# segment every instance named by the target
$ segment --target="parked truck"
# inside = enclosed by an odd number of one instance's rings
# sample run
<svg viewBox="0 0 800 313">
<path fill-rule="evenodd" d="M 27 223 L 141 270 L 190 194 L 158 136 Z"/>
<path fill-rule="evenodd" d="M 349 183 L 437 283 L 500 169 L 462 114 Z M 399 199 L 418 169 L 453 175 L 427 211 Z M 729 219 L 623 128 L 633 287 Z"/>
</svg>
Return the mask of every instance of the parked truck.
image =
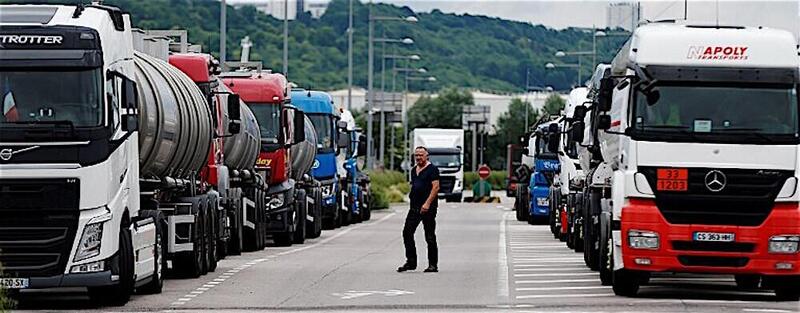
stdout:
<svg viewBox="0 0 800 313">
<path fill-rule="evenodd" d="M 559 134 L 559 127 L 555 120 L 545 117 L 534 127 L 534 131 L 529 138 L 529 148 L 532 152 L 533 160 L 533 166 L 528 185 L 529 203 L 527 206 L 528 212 L 528 222 L 532 224 L 546 223 L 548 220 L 553 225 L 554 214 L 550 204 L 554 195 L 551 191 L 551 186 L 553 182 L 555 173 L 559 170 L 560 166 L 556 153 L 551 152 L 556 147 Z"/>
<path fill-rule="evenodd" d="M 797 42 L 789 32 L 764 28 L 680 25 L 657 23 L 638 27 L 612 62 L 612 77 L 603 81 L 597 105 L 599 112 L 597 124 L 604 169 L 593 174 L 608 182 L 609 188 L 599 194 L 601 255 L 611 255 L 600 263 L 601 274 L 617 295 L 633 296 L 652 273 L 681 272 L 734 275 L 739 287 L 773 289 L 779 298 L 797 301 L 800 296 L 800 193 L 798 189 L 798 69 Z"/>
<path fill-rule="evenodd" d="M 238 178 L 253 186 L 259 186 L 251 167 L 255 122 L 240 111 L 239 97 L 215 85 L 208 55 L 199 67 L 183 61 L 187 55 L 168 57 L 169 41 L 160 36 L 134 35 L 129 16 L 117 8 L 99 5 L 2 5 L 0 9 L 0 35 L 3 39 L 0 56 L 0 78 L 4 107 L 0 123 L 0 203 L 0 260 L 4 268 L 1 285 L 15 289 L 35 289 L 65 287 L 87 287 L 92 300 L 115 305 L 126 304 L 132 292 L 159 293 L 167 270 L 194 277 L 214 269 L 221 254 L 218 248 L 229 240 L 221 226 L 227 224 L 229 203 L 249 201 L 229 189 Z M 186 74 L 198 70 L 204 75 Z"/>
<path fill-rule="evenodd" d="M 424 146 L 428 150 L 430 162 L 438 168 L 440 172 L 440 187 L 438 197 L 444 199 L 448 202 L 461 202 L 463 198 L 463 186 L 464 170 L 463 165 L 464 131 L 460 129 L 445 129 L 423 128 L 417 128 L 412 131 L 410 136 L 413 140 L 413 145 L 410 150 L 412 154 L 415 147 Z"/>
<path fill-rule="evenodd" d="M 284 76 L 262 69 L 260 62 L 245 63 L 245 62 L 225 64 L 235 70 L 221 74 L 224 84 L 239 95 L 254 114 L 259 123 L 261 140 L 259 156 L 256 162 L 256 169 L 262 173 L 269 186 L 265 196 L 266 210 L 246 213 L 253 221 L 244 228 L 249 233 L 261 233 L 270 237 L 277 245 L 286 246 L 303 243 L 307 237 L 314 238 L 320 236 L 321 230 L 319 222 L 318 185 L 307 173 L 312 164 L 316 152 L 312 147 L 317 143 L 310 124 L 306 125 L 307 119 L 302 111 L 291 105 L 288 82 Z M 247 249 L 258 249 L 263 245 L 262 241 L 247 244 Z"/>
<path fill-rule="evenodd" d="M 370 196 L 371 198 L 370 182 L 370 178 L 359 165 L 359 158 L 366 156 L 366 136 L 362 134 L 362 130 L 356 127 L 356 123 L 351 111 L 344 109 L 340 109 L 341 114 L 340 127 L 344 131 L 340 140 L 344 140 L 343 144 L 347 143 L 347 148 L 342 148 L 342 152 L 337 158 L 337 169 L 341 178 L 340 184 L 343 186 L 344 205 L 349 209 L 351 214 L 356 222 L 371 220 Z"/>
<path fill-rule="evenodd" d="M 327 228 L 334 228 L 352 223 L 354 217 L 350 210 L 343 204 L 342 186 L 340 184 L 340 179 L 337 169 L 336 157 L 346 145 L 340 144 L 340 130 L 338 123 L 340 116 L 339 110 L 335 107 L 331 96 L 325 92 L 300 89 L 292 89 L 291 94 L 293 103 L 307 114 L 316 131 L 317 140 L 315 153 L 316 157 L 313 162 L 312 172 L 313 176 L 321 185 L 322 200 L 321 207 L 322 225 Z M 349 136 L 343 139 L 349 140 Z"/>
<path fill-rule="evenodd" d="M 518 144 L 508 144 L 506 150 L 506 169 L 508 177 L 506 180 L 506 197 L 515 197 L 517 188 L 519 183 L 519 180 L 516 174 L 516 169 L 523 164 L 520 162 L 522 161 L 523 147 Z"/>
</svg>

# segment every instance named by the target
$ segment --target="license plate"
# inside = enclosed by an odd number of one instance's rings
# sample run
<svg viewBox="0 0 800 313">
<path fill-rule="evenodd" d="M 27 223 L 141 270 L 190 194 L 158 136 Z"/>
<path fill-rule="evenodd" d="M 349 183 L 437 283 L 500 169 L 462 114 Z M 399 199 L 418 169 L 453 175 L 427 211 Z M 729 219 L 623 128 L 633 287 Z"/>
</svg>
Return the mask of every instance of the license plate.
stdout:
<svg viewBox="0 0 800 313">
<path fill-rule="evenodd" d="M 0 287 L 7 289 L 24 289 L 29 287 L 29 279 L 25 278 L 0 278 Z"/>
<path fill-rule="evenodd" d="M 693 237 L 695 241 L 719 242 L 735 242 L 735 234 L 731 233 L 725 233 L 703 232 L 695 232 Z"/>
</svg>

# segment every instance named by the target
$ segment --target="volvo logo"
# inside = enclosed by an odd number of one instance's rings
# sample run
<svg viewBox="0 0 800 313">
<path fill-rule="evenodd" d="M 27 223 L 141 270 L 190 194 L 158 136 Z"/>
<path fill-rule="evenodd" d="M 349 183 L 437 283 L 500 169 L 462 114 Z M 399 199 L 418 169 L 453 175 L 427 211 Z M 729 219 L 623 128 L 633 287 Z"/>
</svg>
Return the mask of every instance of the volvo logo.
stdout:
<svg viewBox="0 0 800 313">
<path fill-rule="evenodd" d="M 712 192 L 719 192 L 723 190 L 726 186 L 727 182 L 727 178 L 725 174 L 718 170 L 710 170 L 705 176 L 704 182 L 708 190 Z"/>
<path fill-rule="evenodd" d="M 319 168 L 320 164 L 319 160 L 315 160 L 312 166 L 313 169 L 315 169 Z"/>
<path fill-rule="evenodd" d="M 32 146 L 26 148 L 20 149 L 15 151 L 9 148 L 7 148 L 0 150 L 0 160 L 7 161 L 8 161 L 16 154 L 32 150 L 39 148 L 39 146 Z"/>
</svg>

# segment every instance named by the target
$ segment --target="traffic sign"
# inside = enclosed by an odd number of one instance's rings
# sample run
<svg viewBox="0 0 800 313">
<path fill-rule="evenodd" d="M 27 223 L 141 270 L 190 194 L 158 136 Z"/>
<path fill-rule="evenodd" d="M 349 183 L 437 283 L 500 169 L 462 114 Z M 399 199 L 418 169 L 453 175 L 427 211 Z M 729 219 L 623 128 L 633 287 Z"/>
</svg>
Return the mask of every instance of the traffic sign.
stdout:
<svg viewBox="0 0 800 313">
<path fill-rule="evenodd" d="M 490 168 L 486 165 L 481 165 L 478 169 L 478 174 L 481 179 L 486 179 L 490 176 L 491 172 Z"/>
</svg>

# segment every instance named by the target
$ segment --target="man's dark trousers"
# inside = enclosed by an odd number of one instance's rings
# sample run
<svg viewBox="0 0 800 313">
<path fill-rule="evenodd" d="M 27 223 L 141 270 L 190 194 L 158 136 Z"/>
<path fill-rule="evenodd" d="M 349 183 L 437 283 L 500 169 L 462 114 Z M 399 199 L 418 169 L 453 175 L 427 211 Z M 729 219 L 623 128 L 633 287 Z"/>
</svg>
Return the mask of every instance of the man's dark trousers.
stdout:
<svg viewBox="0 0 800 313">
<path fill-rule="evenodd" d="M 419 209 L 412 208 L 408 213 L 405 222 L 403 233 L 404 242 L 406 253 L 407 264 L 417 266 L 417 256 L 414 237 L 414 234 L 420 222 L 422 222 L 425 234 L 426 244 L 427 242 L 429 266 L 438 267 L 438 249 L 435 232 L 436 223 L 435 219 L 436 215 L 436 209 L 431 209 L 422 215 Z"/>
</svg>

